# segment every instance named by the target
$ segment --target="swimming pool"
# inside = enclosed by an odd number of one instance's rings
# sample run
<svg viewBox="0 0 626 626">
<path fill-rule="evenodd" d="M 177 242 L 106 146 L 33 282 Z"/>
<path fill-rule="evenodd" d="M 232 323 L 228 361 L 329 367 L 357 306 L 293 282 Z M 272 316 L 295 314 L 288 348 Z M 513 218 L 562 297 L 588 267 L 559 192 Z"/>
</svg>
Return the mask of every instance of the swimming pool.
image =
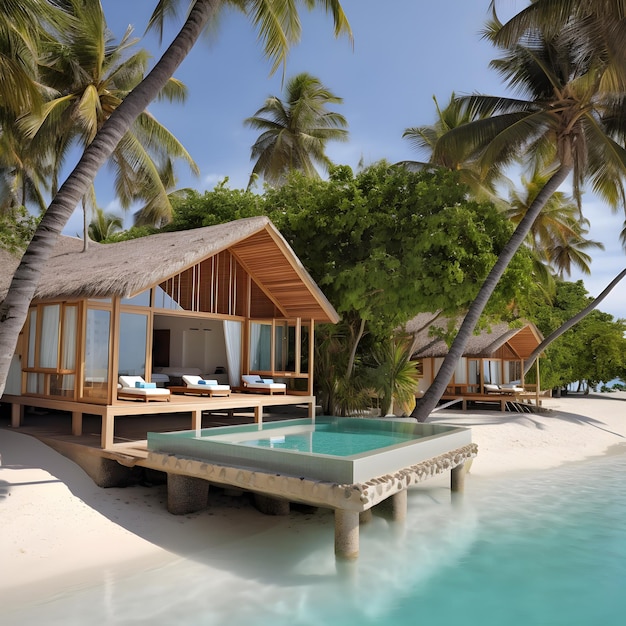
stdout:
<svg viewBox="0 0 626 626">
<path fill-rule="evenodd" d="M 343 484 L 363 483 L 376 477 L 395 472 L 471 444 L 471 433 L 469 429 L 441 425 L 378 419 L 319 417 L 315 419 L 298 419 L 250 425 L 241 425 L 200 430 L 168 433 L 147 433 L 148 450 L 155 453 L 168 453 L 230 466 Z"/>
</svg>

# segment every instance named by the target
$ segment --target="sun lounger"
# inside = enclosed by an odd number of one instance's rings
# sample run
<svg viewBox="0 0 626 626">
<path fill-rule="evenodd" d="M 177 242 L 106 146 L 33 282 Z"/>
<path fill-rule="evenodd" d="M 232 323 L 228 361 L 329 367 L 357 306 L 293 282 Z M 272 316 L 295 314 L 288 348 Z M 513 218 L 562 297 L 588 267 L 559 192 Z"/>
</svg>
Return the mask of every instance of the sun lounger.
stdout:
<svg viewBox="0 0 626 626">
<path fill-rule="evenodd" d="M 227 397 L 230 396 L 231 390 L 230 385 L 218 384 L 217 380 L 208 380 L 204 379 L 200 376 L 190 375 L 183 375 L 182 379 L 185 384 L 185 387 L 176 388 L 176 391 L 182 393 L 189 393 L 198 395 L 219 396 Z"/>
<path fill-rule="evenodd" d="M 504 394 L 508 394 L 512 395 L 523 392 L 525 390 L 521 387 L 519 387 L 514 383 L 500 384 L 502 385 L 494 384 L 484 384 L 483 386 L 485 393 Z"/>
<path fill-rule="evenodd" d="M 118 377 L 121 388 L 118 388 L 118 399 L 125 399 L 139 400 L 147 402 L 151 400 L 157 400 L 170 401 L 171 395 L 169 389 L 157 388 L 155 383 L 148 383 L 140 376 L 131 376 L 123 375 Z"/>
<path fill-rule="evenodd" d="M 276 394 L 286 394 L 286 384 L 274 382 L 272 378 L 263 378 L 257 375 L 242 375 L 242 383 L 244 390 L 261 393 L 267 393 L 271 395 Z"/>
</svg>

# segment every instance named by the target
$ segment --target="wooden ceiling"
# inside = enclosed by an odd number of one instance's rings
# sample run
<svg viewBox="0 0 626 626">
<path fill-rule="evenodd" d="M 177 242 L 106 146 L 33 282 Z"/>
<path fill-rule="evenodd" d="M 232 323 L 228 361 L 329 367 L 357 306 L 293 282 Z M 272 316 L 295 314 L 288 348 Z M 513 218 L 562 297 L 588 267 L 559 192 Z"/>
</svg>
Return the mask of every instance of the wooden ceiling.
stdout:
<svg viewBox="0 0 626 626">
<path fill-rule="evenodd" d="M 339 318 L 336 312 L 286 243 L 271 230 L 263 230 L 233 245 L 229 249 L 257 284 L 283 314 L 287 318 L 313 319 L 320 322 L 336 323 Z"/>
</svg>

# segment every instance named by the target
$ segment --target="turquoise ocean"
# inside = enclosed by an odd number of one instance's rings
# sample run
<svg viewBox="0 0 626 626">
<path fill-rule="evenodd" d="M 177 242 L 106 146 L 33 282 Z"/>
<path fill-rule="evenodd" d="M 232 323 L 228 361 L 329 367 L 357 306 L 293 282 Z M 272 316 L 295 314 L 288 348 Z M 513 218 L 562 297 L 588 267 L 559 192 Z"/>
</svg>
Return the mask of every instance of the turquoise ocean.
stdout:
<svg viewBox="0 0 626 626">
<path fill-rule="evenodd" d="M 174 558 L 165 565 L 119 577 L 104 576 L 95 584 L 88 583 L 48 599 L 34 594 L 28 607 L 2 615 L 0 623 L 76 626 L 132 624 L 173 625 L 285 626 L 450 625 L 479 626 L 622 626 L 626 619 L 626 448 L 615 454 L 550 470 L 510 474 L 495 478 L 468 477 L 465 495 L 453 497 L 442 482 L 410 490 L 408 520 L 401 525 L 378 516 L 361 528 L 361 555 L 355 563 L 336 563 L 333 554 L 333 516 L 327 511 L 300 511 L 283 518 L 272 518 L 272 524 L 206 551 L 200 544 L 194 558 Z M 242 519 L 261 515 L 247 505 L 234 513 Z"/>
</svg>

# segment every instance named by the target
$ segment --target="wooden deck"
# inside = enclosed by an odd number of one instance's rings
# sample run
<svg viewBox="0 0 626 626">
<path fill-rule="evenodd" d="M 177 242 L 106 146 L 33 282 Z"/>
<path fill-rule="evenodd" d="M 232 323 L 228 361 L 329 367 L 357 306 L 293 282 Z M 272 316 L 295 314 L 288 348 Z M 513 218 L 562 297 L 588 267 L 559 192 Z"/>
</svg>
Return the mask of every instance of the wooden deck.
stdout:
<svg viewBox="0 0 626 626">
<path fill-rule="evenodd" d="M 469 406 L 476 404 L 497 404 L 503 413 L 507 408 L 520 413 L 520 405 L 524 405 L 528 406 L 532 405 L 541 406 L 541 399 L 537 397 L 537 394 L 529 392 L 522 392 L 520 393 L 491 393 L 487 394 L 471 393 L 456 394 L 454 393 L 447 393 L 442 396 L 441 400 L 445 402 L 451 402 L 455 400 L 461 404 L 462 410 L 467 410 Z"/>
<path fill-rule="evenodd" d="M 210 397 L 183 395 L 172 395 L 169 402 L 145 402 L 141 400 L 118 400 L 110 405 L 100 405 L 26 396 L 3 395 L 1 402 L 11 405 L 11 426 L 18 429 L 23 423 L 25 406 L 71 413 L 71 434 L 79 438 L 83 432 L 83 416 L 96 416 L 101 418 L 100 447 L 104 449 L 111 449 L 115 440 L 115 419 L 127 416 L 140 416 L 179 415 L 190 414 L 189 429 L 201 428 L 203 413 L 220 412 L 227 413 L 231 418 L 240 413 L 252 414 L 255 423 L 262 423 L 264 411 L 271 407 L 284 407 L 302 405 L 307 406 L 307 416 L 311 417 L 315 416 L 315 397 L 306 395 L 273 395 L 245 393 L 234 393 L 227 397 Z"/>
</svg>

